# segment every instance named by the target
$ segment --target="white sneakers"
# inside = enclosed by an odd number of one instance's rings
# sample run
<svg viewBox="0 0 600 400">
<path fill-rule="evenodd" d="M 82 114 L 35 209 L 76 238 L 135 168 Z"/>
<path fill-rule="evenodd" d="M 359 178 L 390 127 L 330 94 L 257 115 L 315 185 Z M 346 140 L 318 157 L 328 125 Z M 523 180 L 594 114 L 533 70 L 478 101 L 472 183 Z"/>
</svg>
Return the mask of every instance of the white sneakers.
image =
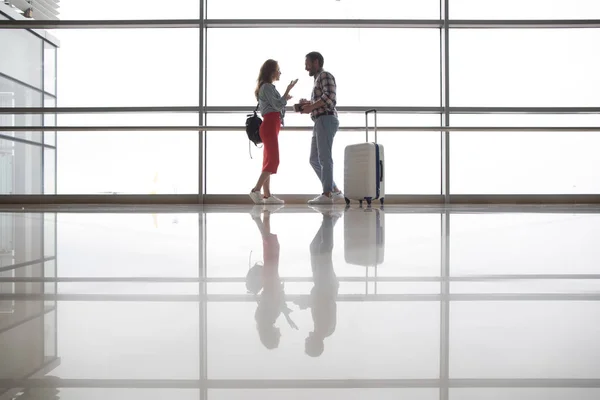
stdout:
<svg viewBox="0 0 600 400">
<path fill-rule="evenodd" d="M 249 196 L 255 204 L 267 205 L 270 204 L 283 204 L 286 203 L 282 200 L 272 195 L 268 198 L 264 198 L 260 191 L 250 191 Z"/>
<path fill-rule="evenodd" d="M 273 195 L 271 195 L 271 196 L 267 198 L 263 198 L 263 204 L 267 205 L 272 204 L 282 204 L 286 203 L 282 200 Z"/>
<path fill-rule="evenodd" d="M 251 191 L 249 194 L 249 196 L 255 204 L 263 204 L 263 197 L 260 191 Z"/>
<path fill-rule="evenodd" d="M 308 201 L 309 206 L 310 205 L 323 204 L 345 204 L 345 200 L 344 195 L 340 192 L 337 192 L 333 193 L 328 196 L 324 194 L 322 194 L 313 199 Z"/>
</svg>

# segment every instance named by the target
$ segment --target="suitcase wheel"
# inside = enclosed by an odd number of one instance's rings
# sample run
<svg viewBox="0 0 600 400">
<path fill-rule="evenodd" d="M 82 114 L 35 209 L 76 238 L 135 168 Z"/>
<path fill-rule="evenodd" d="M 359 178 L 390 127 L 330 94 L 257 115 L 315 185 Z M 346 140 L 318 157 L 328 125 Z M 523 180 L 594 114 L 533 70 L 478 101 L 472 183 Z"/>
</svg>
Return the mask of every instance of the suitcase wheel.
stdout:
<svg viewBox="0 0 600 400">
<path fill-rule="evenodd" d="M 372 202 L 372 198 L 370 197 L 366 198 L 365 198 L 367 202 L 368 206 L 371 206 Z"/>
<path fill-rule="evenodd" d="M 380 200 L 380 203 L 383 207 L 384 203 L 384 200 L 383 196 Z"/>
<path fill-rule="evenodd" d="M 345 202 L 348 207 L 350 204 L 350 198 L 349 200 L 346 196 L 345 198 Z"/>
</svg>

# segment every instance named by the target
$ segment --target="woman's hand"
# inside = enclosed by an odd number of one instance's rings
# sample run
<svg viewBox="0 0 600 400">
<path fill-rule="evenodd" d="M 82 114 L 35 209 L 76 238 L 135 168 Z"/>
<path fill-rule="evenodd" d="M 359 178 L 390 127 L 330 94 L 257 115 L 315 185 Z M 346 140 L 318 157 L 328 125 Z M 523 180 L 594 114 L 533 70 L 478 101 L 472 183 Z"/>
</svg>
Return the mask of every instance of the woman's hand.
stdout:
<svg viewBox="0 0 600 400">
<path fill-rule="evenodd" d="M 298 79 L 296 79 L 291 81 L 287 88 L 286 93 L 289 93 L 297 83 L 298 81 Z"/>
<path fill-rule="evenodd" d="M 287 93 L 283 95 L 285 96 L 283 97 L 287 100 L 289 100 L 294 96 L 292 96 Z"/>
</svg>

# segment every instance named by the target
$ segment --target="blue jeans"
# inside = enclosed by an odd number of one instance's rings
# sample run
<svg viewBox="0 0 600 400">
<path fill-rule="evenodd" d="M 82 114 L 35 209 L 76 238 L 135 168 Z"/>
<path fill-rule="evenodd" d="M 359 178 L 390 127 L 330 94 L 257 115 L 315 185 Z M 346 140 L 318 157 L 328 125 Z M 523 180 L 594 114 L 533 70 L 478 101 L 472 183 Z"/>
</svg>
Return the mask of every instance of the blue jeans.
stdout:
<svg viewBox="0 0 600 400">
<path fill-rule="evenodd" d="M 323 193 L 332 192 L 336 185 L 333 179 L 333 170 L 332 147 L 334 138 L 339 126 L 339 121 L 337 117 L 333 115 L 324 115 L 316 119 L 313 131 L 310 158 L 310 163 L 322 183 Z"/>
</svg>

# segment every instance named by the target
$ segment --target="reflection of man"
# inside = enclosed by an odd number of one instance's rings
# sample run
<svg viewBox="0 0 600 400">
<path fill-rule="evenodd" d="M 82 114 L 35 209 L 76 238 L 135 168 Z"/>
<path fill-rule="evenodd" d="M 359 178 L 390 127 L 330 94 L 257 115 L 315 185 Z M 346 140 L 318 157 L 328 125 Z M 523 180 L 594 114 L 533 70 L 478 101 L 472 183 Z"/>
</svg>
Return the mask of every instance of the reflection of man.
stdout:
<svg viewBox="0 0 600 400">
<path fill-rule="evenodd" d="M 270 224 L 270 210 L 265 208 L 262 221 L 259 214 L 253 212 L 252 217 L 260 231 L 263 241 L 263 251 L 264 265 L 257 263 L 249 270 L 246 279 L 246 286 L 248 291 L 256 295 L 260 292 L 258 299 L 258 304 L 255 314 L 256 325 L 260 340 L 267 349 L 274 349 L 279 346 L 281 334 L 279 327 L 274 326 L 282 311 L 292 328 L 298 329 L 289 316 L 290 311 L 285 302 L 284 288 L 278 272 L 280 247 L 277 236 L 271 233 Z"/>
<path fill-rule="evenodd" d="M 314 326 L 313 332 L 310 332 L 305 342 L 305 353 L 312 357 L 319 357 L 324 352 L 324 339 L 332 335 L 336 329 L 337 317 L 337 309 L 336 300 L 339 287 L 339 283 L 333 267 L 332 256 L 334 227 L 341 214 L 335 212 L 320 209 L 315 206 L 314 208 L 321 212 L 323 216 L 321 226 L 310 245 L 311 263 L 314 285 L 312 289 L 309 302 Z"/>
</svg>

